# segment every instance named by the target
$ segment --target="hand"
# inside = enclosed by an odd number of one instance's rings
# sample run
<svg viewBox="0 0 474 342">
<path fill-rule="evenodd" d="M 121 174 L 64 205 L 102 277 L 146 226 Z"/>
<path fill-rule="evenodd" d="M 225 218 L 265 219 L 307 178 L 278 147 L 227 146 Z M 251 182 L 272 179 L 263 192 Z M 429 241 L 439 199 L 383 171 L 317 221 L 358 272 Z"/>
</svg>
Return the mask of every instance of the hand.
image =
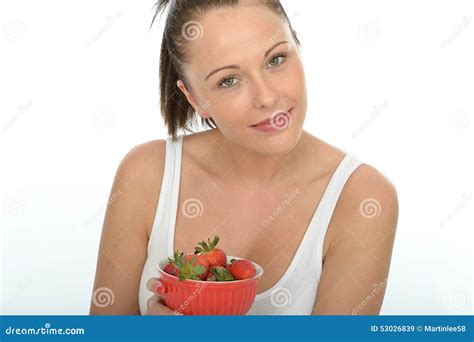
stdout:
<svg viewBox="0 0 474 342">
<path fill-rule="evenodd" d="M 168 308 L 165 304 L 163 296 L 159 294 L 156 290 L 158 286 L 162 285 L 162 284 L 159 278 L 150 278 L 147 283 L 147 287 L 149 291 L 153 292 L 154 294 L 147 302 L 147 311 L 144 315 L 182 315 L 181 313 L 172 310 Z"/>
</svg>

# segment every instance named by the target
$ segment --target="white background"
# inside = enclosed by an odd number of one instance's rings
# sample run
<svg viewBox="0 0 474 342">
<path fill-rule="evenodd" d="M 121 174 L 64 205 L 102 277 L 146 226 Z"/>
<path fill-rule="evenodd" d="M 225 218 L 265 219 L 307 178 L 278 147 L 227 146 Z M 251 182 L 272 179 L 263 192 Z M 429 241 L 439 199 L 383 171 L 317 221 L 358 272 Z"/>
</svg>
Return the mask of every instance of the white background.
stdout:
<svg viewBox="0 0 474 342">
<path fill-rule="evenodd" d="M 158 25 L 148 32 L 154 1 L 52 1 L 13 0 L 0 2 L 0 149 L 2 281 L 2 314 L 88 314 L 104 212 L 116 168 L 126 152 L 139 143 L 166 136 L 159 110 L 158 65 L 162 26 Z M 347 0 L 323 1 L 294 0 L 283 2 L 301 41 L 308 84 L 309 105 L 305 129 L 322 139 L 353 154 L 382 171 L 398 187 L 400 215 L 387 290 L 381 314 L 472 314 L 473 232 L 473 132 L 472 115 L 474 111 L 474 4 L 473 0 L 429 1 Z"/>
</svg>

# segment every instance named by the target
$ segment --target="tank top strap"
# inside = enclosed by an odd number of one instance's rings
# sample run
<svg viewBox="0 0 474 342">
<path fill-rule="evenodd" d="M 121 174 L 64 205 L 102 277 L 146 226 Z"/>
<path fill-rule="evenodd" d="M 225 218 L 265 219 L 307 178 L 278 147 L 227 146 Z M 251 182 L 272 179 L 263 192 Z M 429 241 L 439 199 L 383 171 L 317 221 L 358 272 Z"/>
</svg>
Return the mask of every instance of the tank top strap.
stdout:
<svg viewBox="0 0 474 342">
<path fill-rule="evenodd" d="M 154 227 L 150 237 L 149 252 L 154 249 L 153 245 L 152 241 L 156 240 L 156 237 L 166 237 L 165 242 L 172 242 L 174 236 L 170 236 L 170 227 L 174 227 L 176 220 L 180 181 L 183 138 L 181 134 L 175 141 L 171 138 L 167 138 L 166 143 L 164 169 L 160 195 L 157 207 Z M 173 256 L 172 244 L 166 243 L 169 249 L 165 252 L 170 256 Z"/>
<path fill-rule="evenodd" d="M 147 307 L 147 301 L 152 295 L 146 286 L 148 280 L 153 277 L 159 277 L 157 266 L 160 260 L 173 256 L 172 247 L 173 236 L 169 235 L 174 233 L 174 226 L 176 222 L 181 169 L 181 163 L 183 136 L 179 136 L 175 141 L 169 138 L 166 141 L 164 169 L 160 193 L 150 238 L 148 244 L 148 254 L 141 277 L 139 291 L 139 304 L 141 314 L 145 314 Z"/>
<path fill-rule="evenodd" d="M 336 206 L 343 189 L 349 178 L 353 173 L 362 163 L 361 161 L 348 152 L 340 163 L 333 175 L 324 193 L 317 211 L 314 224 L 316 225 L 316 259 L 318 262 L 320 267 L 322 267 L 323 251 L 323 247 L 325 236 L 334 212 Z"/>
</svg>

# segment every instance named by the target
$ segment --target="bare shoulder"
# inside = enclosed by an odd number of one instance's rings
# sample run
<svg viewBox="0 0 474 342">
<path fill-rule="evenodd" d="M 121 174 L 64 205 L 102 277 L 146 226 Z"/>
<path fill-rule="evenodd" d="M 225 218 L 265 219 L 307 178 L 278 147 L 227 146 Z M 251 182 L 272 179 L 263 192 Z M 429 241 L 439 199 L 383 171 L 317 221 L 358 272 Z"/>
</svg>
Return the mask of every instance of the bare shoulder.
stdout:
<svg viewBox="0 0 474 342">
<path fill-rule="evenodd" d="M 351 174 L 343 188 L 332 217 L 325 241 L 325 252 L 329 250 L 331 246 L 345 234 L 347 227 L 351 227 L 350 233 L 356 232 L 358 237 L 365 238 L 364 234 L 371 234 L 366 228 L 370 225 L 375 225 L 383 227 L 379 230 L 389 230 L 396 227 L 398 215 L 398 197 L 395 185 L 385 174 L 375 167 L 369 164 L 363 163 Z M 327 182 L 347 153 L 341 149 L 319 139 L 311 136 L 308 141 L 314 146 L 319 159 L 318 163 L 326 165 L 321 171 L 321 177 L 325 178 Z M 372 233 L 371 238 L 376 237 Z"/>
<path fill-rule="evenodd" d="M 391 216 L 392 218 L 398 214 L 398 197 L 396 188 L 392 181 L 383 173 L 378 169 L 370 164 L 362 163 L 351 175 L 344 186 L 336 207 L 334 216 L 349 217 L 352 221 L 354 215 L 362 216 L 359 210 L 367 203 L 367 210 L 378 209 L 375 213 L 377 217 L 382 216 L 381 210 L 385 211 L 383 217 Z M 327 173 L 332 174 L 347 153 L 341 149 L 334 146 L 315 137 L 311 137 L 312 144 L 317 147 L 319 154 L 323 156 L 323 164 L 327 165 Z M 370 217 L 370 214 L 363 214 Z"/>
<path fill-rule="evenodd" d="M 117 171 L 114 183 L 114 187 L 121 187 L 124 194 L 124 204 L 131 208 L 136 207 L 135 213 L 140 216 L 136 216 L 137 225 L 145 228 L 148 238 L 150 235 L 154 216 L 161 188 L 164 170 L 166 147 L 166 140 L 159 139 L 140 144 L 134 147 L 125 155 L 120 164 Z"/>
<path fill-rule="evenodd" d="M 118 168 L 117 175 L 122 182 L 131 182 L 135 180 L 135 184 L 141 183 L 146 184 L 152 179 L 146 177 L 163 168 L 164 164 L 166 144 L 166 140 L 158 139 L 137 145 L 130 150 L 123 158 Z"/>
<path fill-rule="evenodd" d="M 363 163 L 354 171 L 345 184 L 335 209 L 331 223 L 330 243 L 332 247 L 337 240 L 352 237 L 369 243 L 375 247 L 379 243 L 390 234 L 394 233 L 397 225 L 399 210 L 397 189 L 391 180 L 377 168 L 369 164 Z"/>
<path fill-rule="evenodd" d="M 390 179 L 374 166 L 367 164 L 361 164 L 352 174 L 344 186 L 339 198 L 330 223 L 325 241 L 329 246 L 323 260 L 323 269 L 313 314 L 379 314 L 382 305 L 388 278 L 398 219 L 398 197 L 396 188 Z M 371 303 L 363 304 L 365 298 L 374 291 L 374 285 L 378 289 Z"/>
<path fill-rule="evenodd" d="M 374 218 L 374 222 L 391 222 L 396 223 L 395 220 L 398 215 L 398 196 L 396 188 L 390 179 L 374 166 L 363 163 L 355 170 L 348 180 L 341 194 L 339 209 L 348 217 L 352 220 L 356 218 L 364 223 L 367 218 Z"/>
</svg>

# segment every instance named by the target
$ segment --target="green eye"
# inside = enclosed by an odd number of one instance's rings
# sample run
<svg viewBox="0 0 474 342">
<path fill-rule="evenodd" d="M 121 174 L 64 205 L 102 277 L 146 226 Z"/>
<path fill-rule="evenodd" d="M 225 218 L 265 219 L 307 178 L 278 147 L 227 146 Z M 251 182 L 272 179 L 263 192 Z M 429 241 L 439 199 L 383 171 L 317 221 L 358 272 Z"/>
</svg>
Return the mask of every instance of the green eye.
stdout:
<svg viewBox="0 0 474 342">
<path fill-rule="evenodd" d="M 235 77 L 234 78 L 233 76 L 224 78 L 220 81 L 219 82 L 219 87 L 222 87 L 224 84 L 225 86 L 224 88 L 228 87 L 232 87 L 233 85 L 233 83 L 228 81 L 232 81 L 235 80 Z"/>
<path fill-rule="evenodd" d="M 284 54 L 280 54 L 275 56 L 270 60 L 270 64 L 273 65 L 278 65 L 282 63 L 278 63 L 278 58 L 284 58 L 287 56 Z M 277 61 L 277 64 L 273 64 L 272 61 Z"/>
<path fill-rule="evenodd" d="M 234 76 L 229 76 L 221 79 L 218 83 L 218 87 L 223 89 L 232 88 L 236 83 L 235 84 L 236 77 Z M 270 59 L 269 64 L 272 66 L 278 66 L 278 65 L 282 64 L 287 55 L 285 53 L 281 53 L 274 56 Z M 280 58 L 284 59 L 281 62 L 278 62 Z"/>
</svg>

